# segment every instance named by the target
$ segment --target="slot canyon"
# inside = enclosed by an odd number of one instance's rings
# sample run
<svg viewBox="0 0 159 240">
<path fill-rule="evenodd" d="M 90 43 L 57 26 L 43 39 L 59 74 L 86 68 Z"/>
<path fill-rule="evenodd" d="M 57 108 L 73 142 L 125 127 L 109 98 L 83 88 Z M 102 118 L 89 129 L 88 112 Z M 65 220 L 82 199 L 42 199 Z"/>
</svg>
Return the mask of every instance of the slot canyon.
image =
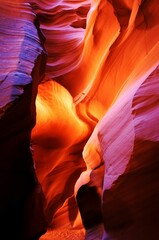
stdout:
<svg viewBox="0 0 159 240">
<path fill-rule="evenodd" d="M 158 0 L 5 0 L 0 0 L 0 143 L 0 229 L 1 239 L 8 240 L 154 240 L 159 240 L 159 4 Z"/>
</svg>

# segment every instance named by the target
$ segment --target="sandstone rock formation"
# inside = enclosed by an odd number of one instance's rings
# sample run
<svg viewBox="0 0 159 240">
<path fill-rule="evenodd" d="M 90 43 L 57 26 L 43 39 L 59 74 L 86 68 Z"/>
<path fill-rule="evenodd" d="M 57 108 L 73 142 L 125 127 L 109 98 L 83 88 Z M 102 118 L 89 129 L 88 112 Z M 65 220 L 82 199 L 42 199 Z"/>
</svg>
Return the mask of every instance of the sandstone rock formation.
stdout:
<svg viewBox="0 0 159 240">
<path fill-rule="evenodd" d="M 46 221 L 44 217 L 43 208 L 44 197 L 38 180 L 35 173 L 32 155 L 30 149 L 30 139 L 31 131 L 36 122 L 35 107 L 35 101 L 38 84 L 44 73 L 44 68 L 42 64 L 45 62 L 45 54 L 42 45 L 42 39 L 36 19 L 36 17 L 29 4 L 5 2 L 1 2 L 1 8 L 0 15 L 1 23 L 0 32 L 1 46 L 0 91 L 0 143 L 1 161 L 0 187 L 1 195 L 0 202 L 1 234 L 6 239 L 38 239 L 46 230 Z"/>
<path fill-rule="evenodd" d="M 6 232 L 6 239 L 16 238 L 22 240 L 38 239 L 45 240 L 57 239 L 102 240 L 155 240 L 159 239 L 159 202 L 159 129 L 158 125 L 159 119 L 159 20 L 158 16 L 159 8 L 157 0 L 78 0 L 53 0 L 49 1 L 43 0 L 17 1 L 13 2 L 1 0 L 0 27 L 1 64 L 0 73 L 0 116 L 1 188 L 1 218 L 3 219 L 2 230 Z"/>
</svg>

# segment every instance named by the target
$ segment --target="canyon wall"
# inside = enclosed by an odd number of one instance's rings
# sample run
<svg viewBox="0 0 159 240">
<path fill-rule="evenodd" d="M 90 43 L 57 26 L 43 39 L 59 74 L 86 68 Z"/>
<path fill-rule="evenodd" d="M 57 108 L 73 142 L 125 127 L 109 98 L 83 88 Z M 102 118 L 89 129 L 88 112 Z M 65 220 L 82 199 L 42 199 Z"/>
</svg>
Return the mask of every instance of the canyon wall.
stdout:
<svg viewBox="0 0 159 240">
<path fill-rule="evenodd" d="M 158 206 L 159 196 L 159 126 L 159 21 L 158 14 L 159 8 L 157 0 L 117 0 L 85 0 L 77 1 L 62 0 L 58 1 L 34 0 L 29 1 L 1 1 L 1 46 L 0 115 L 2 170 L 1 179 L 1 204 L 4 229 L 11 228 L 17 239 L 33 239 L 41 236 L 40 240 L 61 239 L 101 240 L 114 239 L 125 240 L 152 239 L 157 240 L 159 236 Z"/>
</svg>

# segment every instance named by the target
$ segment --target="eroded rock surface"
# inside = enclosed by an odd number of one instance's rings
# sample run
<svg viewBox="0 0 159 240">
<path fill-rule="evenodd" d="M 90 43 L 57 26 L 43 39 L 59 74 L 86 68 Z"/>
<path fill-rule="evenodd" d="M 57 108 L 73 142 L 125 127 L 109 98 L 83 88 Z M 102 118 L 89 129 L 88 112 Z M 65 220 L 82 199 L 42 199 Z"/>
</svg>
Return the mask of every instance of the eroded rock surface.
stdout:
<svg viewBox="0 0 159 240">
<path fill-rule="evenodd" d="M 123 240 L 145 240 L 149 239 L 158 240 L 159 236 L 158 206 L 159 196 L 158 190 L 159 178 L 159 130 L 158 126 L 159 116 L 159 20 L 158 16 L 159 8 L 157 0 L 146 1 L 128 0 L 69 1 L 65 0 L 58 1 L 33 0 L 29 1 L 2 2 L 1 21 L 1 57 L 0 102 L 1 110 L 0 115 L 2 166 L 3 171 L 1 185 L 3 214 L 5 227 L 11 212 L 18 212 L 16 220 L 12 227 L 14 235 L 19 234 L 19 228 L 24 226 L 23 222 L 16 228 L 16 223 L 20 221 L 24 208 L 28 215 L 23 215 L 28 228 L 20 232 L 28 239 L 36 235 L 42 235 L 46 229 L 46 220 L 48 232 L 39 239 L 60 239 L 64 238 L 86 240 L 106 240 L 110 239 Z M 33 149 L 32 155 L 30 149 L 30 143 Z M 42 197 L 42 192 L 45 199 L 45 205 Z M 10 15 L 6 13 L 12 8 Z"/>
</svg>

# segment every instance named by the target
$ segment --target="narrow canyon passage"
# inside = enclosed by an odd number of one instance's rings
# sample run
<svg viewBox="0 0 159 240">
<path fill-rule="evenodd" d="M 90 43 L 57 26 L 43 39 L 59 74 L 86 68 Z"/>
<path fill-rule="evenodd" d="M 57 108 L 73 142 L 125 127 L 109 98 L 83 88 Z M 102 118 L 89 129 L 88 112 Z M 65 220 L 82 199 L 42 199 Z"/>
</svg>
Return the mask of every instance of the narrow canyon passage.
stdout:
<svg viewBox="0 0 159 240">
<path fill-rule="evenodd" d="M 0 75 L 0 140 L 1 166 L 0 185 L 1 197 L 0 201 L 1 231 L 5 233 L 5 239 L 30 240 L 68 240 L 159 240 L 159 234 L 159 124 L 159 19 L 158 15 L 159 5 L 157 0 L 37 0 L 0 0 L 0 54 L 1 58 Z"/>
</svg>

